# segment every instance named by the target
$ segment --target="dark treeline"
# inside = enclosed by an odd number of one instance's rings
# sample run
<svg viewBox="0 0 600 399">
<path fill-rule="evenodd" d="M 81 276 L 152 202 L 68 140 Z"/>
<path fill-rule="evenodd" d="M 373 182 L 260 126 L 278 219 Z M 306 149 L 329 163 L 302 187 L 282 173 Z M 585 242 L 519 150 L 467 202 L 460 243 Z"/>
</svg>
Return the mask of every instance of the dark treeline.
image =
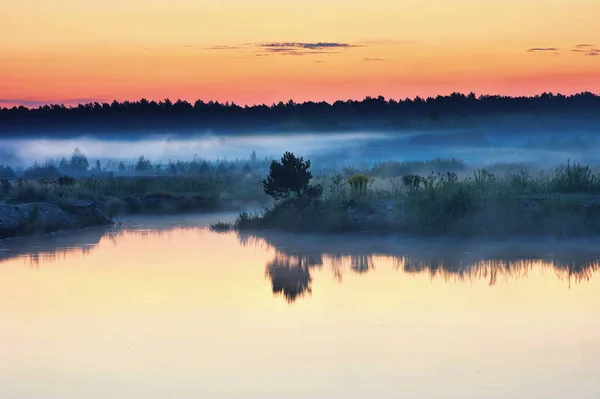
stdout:
<svg viewBox="0 0 600 399">
<path fill-rule="evenodd" d="M 391 130 L 417 126 L 440 125 L 449 122 L 508 115 L 564 117 L 568 116 L 585 117 L 593 120 L 600 118 L 600 96 L 589 92 L 569 96 L 547 93 L 530 97 L 513 97 L 493 95 L 477 96 L 473 93 L 467 95 L 456 93 L 450 95 L 424 99 L 420 98 L 400 100 L 368 97 L 361 101 L 311 102 L 297 103 L 291 101 L 270 105 L 239 106 L 233 103 L 205 102 L 199 100 L 194 103 L 180 100 L 173 102 L 168 99 L 159 102 L 146 100 L 105 103 L 89 103 L 76 106 L 46 105 L 36 108 L 18 107 L 0 108 L 0 134 L 48 132 L 111 132 L 115 133 L 134 132 L 166 132 L 207 129 L 226 132 L 289 131 L 315 130 L 320 131 L 367 129 Z"/>
</svg>

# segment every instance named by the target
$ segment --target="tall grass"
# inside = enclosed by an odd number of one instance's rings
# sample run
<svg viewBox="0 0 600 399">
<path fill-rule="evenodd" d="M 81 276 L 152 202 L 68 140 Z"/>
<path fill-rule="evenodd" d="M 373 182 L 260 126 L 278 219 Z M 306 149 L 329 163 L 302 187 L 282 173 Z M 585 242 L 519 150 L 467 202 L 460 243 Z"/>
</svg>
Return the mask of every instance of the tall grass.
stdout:
<svg viewBox="0 0 600 399">
<path fill-rule="evenodd" d="M 236 224 L 237 228 L 276 228 L 299 231 L 342 231 L 360 228 L 347 217 L 353 209 L 367 210 L 364 215 L 365 220 L 376 220 L 391 229 L 429 234 L 486 234 L 494 232 L 504 234 L 557 232 L 572 234 L 588 231 L 600 231 L 600 207 L 593 208 L 594 201 L 581 200 L 579 194 L 600 195 L 600 179 L 589 167 L 569 162 L 556 168 L 549 174 L 543 171 L 534 175 L 525 169 L 499 176 L 486 169 L 477 169 L 461 178 L 454 172 L 422 174 L 411 173 L 395 179 L 389 178 L 382 180 L 382 186 L 367 190 L 374 176 L 360 174 L 350 178 L 344 185 L 343 175 L 338 174 L 331 176 L 328 193 L 309 206 L 300 206 L 292 202 L 277 204 L 260 215 L 241 215 Z M 393 206 L 395 210 L 381 211 L 378 207 L 382 201 L 385 207 Z"/>
<path fill-rule="evenodd" d="M 55 179 L 21 179 L 14 181 L 2 180 L 0 186 L 0 201 L 12 203 L 47 202 L 63 206 L 81 199 L 93 200 L 112 216 L 124 213 L 134 213 L 146 211 L 157 212 L 176 212 L 225 208 L 238 208 L 249 202 L 263 204 L 267 202 L 267 196 L 263 193 L 257 176 L 235 175 L 227 175 L 219 176 L 166 176 L 103 178 L 83 178 L 75 179 L 65 175 Z"/>
<path fill-rule="evenodd" d="M 372 185 L 375 179 L 371 177 L 366 176 L 362 174 L 358 174 L 353 176 L 347 181 L 350 188 L 350 193 L 351 197 L 355 200 L 362 201 L 366 199 L 369 194 Z"/>
<path fill-rule="evenodd" d="M 600 188 L 599 180 L 597 175 L 593 174 L 589 166 L 584 166 L 577 163 L 573 163 L 567 162 L 567 164 L 558 166 L 551 181 L 552 187 L 555 191 L 564 193 L 591 192 L 598 192 Z"/>
</svg>

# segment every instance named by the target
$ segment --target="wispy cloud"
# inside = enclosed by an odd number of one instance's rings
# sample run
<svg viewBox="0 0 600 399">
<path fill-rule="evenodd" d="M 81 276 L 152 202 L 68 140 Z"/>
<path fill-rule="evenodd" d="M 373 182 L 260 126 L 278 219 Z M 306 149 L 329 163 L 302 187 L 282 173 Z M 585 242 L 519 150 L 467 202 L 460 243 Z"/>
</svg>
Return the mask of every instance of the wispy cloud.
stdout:
<svg viewBox="0 0 600 399">
<path fill-rule="evenodd" d="M 292 48 L 268 48 L 263 50 L 267 53 L 258 53 L 257 55 L 261 54 L 266 55 L 273 55 L 277 54 L 282 55 L 298 56 L 311 55 L 335 54 L 340 52 L 314 50 L 310 51 L 304 51 Z"/>
<path fill-rule="evenodd" d="M 262 43 L 258 44 L 259 47 L 268 48 L 294 48 L 316 50 L 335 48 L 340 48 L 361 47 L 358 45 L 352 45 L 347 43 L 327 42 L 315 42 L 311 43 L 293 42 L 271 42 L 269 43 Z"/>
<path fill-rule="evenodd" d="M 258 43 L 253 45 L 259 50 L 264 53 L 275 53 L 281 55 L 303 56 L 306 55 L 333 54 L 339 53 L 339 50 L 362 46 L 358 45 L 334 42 L 268 42 L 266 43 Z"/>
<path fill-rule="evenodd" d="M 210 50 L 232 50 L 241 48 L 238 46 L 220 45 L 217 45 L 213 46 L 205 48 L 205 49 Z"/>
<path fill-rule="evenodd" d="M 590 44 L 577 44 L 571 51 L 576 53 L 580 53 L 586 56 L 600 56 L 600 50 L 599 48 L 595 48 L 594 45 Z"/>
<path fill-rule="evenodd" d="M 555 52 L 559 50 L 558 48 L 550 47 L 545 48 L 541 47 L 537 47 L 535 48 L 531 48 L 525 51 L 530 52 Z"/>
<path fill-rule="evenodd" d="M 600 56 L 600 49 L 590 49 L 586 54 L 586 56 Z"/>
<path fill-rule="evenodd" d="M 378 62 L 385 61 L 385 59 L 381 58 L 370 58 L 366 57 L 368 58 L 363 58 L 363 61 L 370 62 Z"/>
<path fill-rule="evenodd" d="M 281 55 L 303 56 L 305 55 L 336 54 L 345 49 L 357 47 L 364 47 L 364 45 L 335 42 L 261 42 L 259 43 L 245 43 L 237 45 L 215 45 L 203 48 L 205 50 L 224 50 L 247 49 L 254 52 L 256 56 Z"/>
</svg>

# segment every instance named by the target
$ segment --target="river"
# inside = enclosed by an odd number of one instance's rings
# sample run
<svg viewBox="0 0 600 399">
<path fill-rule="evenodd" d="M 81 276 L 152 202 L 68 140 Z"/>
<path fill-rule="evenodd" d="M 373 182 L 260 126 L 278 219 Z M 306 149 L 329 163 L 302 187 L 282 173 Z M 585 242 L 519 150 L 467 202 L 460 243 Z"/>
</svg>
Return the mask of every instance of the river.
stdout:
<svg viewBox="0 0 600 399">
<path fill-rule="evenodd" d="M 9 399 L 200 398 L 592 398 L 600 398 L 600 247 L 596 241 L 459 242 L 398 237 L 348 236 L 299 236 L 271 233 L 261 235 L 209 232 L 206 223 L 232 215 L 127 219 L 122 229 L 93 229 L 0 241 L 0 397 Z"/>
</svg>

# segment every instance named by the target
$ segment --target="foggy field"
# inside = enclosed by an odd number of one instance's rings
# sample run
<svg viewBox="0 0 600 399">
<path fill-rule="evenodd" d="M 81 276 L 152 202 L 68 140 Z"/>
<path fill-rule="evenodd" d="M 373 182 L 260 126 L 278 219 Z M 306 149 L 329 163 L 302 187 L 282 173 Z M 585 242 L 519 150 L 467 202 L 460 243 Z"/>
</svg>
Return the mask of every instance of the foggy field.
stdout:
<svg viewBox="0 0 600 399">
<path fill-rule="evenodd" d="M 509 235 L 518 234 L 579 235 L 600 233 L 598 218 L 600 206 L 600 163 L 596 155 L 600 149 L 600 141 L 592 128 L 559 134 L 547 128 L 526 132 L 498 131 L 491 127 L 485 132 L 481 130 L 442 130 L 365 133 L 317 133 L 242 135 L 205 135 L 196 137 L 150 136 L 137 140 L 105 140 L 87 137 L 64 139 L 23 138 L 2 140 L 0 200 L 7 203 L 31 203 L 46 202 L 65 207 L 81 199 L 94 201 L 111 217 L 138 213 L 151 214 L 225 210 L 242 211 L 235 227 L 242 229 L 271 228 L 295 231 L 347 231 L 366 230 L 393 231 L 421 234 L 468 235 Z M 285 150 L 311 160 L 312 184 L 323 190 L 315 201 L 305 199 L 273 201 L 264 191 L 263 182 L 273 160 L 277 160 Z M 214 227 L 225 230 L 231 225 L 221 224 Z"/>
<path fill-rule="evenodd" d="M 591 165 L 600 163 L 595 155 L 600 149 L 600 124 L 592 120 L 585 120 L 574 116 L 550 122 L 543 119 L 530 118 L 522 122 L 515 116 L 499 123 L 489 121 L 465 127 L 459 125 L 445 128 L 406 128 L 392 131 L 379 129 L 320 131 L 273 131 L 257 129 L 250 133 L 232 132 L 217 132 L 199 129 L 192 132 L 180 132 L 175 129 L 170 133 L 159 134 L 151 130 L 132 135 L 105 132 L 100 134 L 83 130 L 77 134 L 63 135 L 41 129 L 38 134 L 25 133 L 14 136 L 0 136 L 0 163 L 16 168 L 26 168 L 35 162 L 44 163 L 48 161 L 58 164 L 62 157 L 70 158 L 74 148 L 79 148 L 87 157 L 91 167 L 99 160 L 103 169 L 117 171 L 118 161 L 135 162 L 141 155 L 156 165 L 178 160 L 191 161 L 194 157 L 209 161 L 244 161 L 255 150 L 259 160 L 277 158 L 285 151 L 297 153 L 313 161 L 313 168 L 332 168 L 389 161 L 420 161 L 438 158 L 457 158 L 474 167 L 488 167 L 495 163 L 524 163 L 543 168 L 552 167 L 568 159 Z"/>
</svg>

